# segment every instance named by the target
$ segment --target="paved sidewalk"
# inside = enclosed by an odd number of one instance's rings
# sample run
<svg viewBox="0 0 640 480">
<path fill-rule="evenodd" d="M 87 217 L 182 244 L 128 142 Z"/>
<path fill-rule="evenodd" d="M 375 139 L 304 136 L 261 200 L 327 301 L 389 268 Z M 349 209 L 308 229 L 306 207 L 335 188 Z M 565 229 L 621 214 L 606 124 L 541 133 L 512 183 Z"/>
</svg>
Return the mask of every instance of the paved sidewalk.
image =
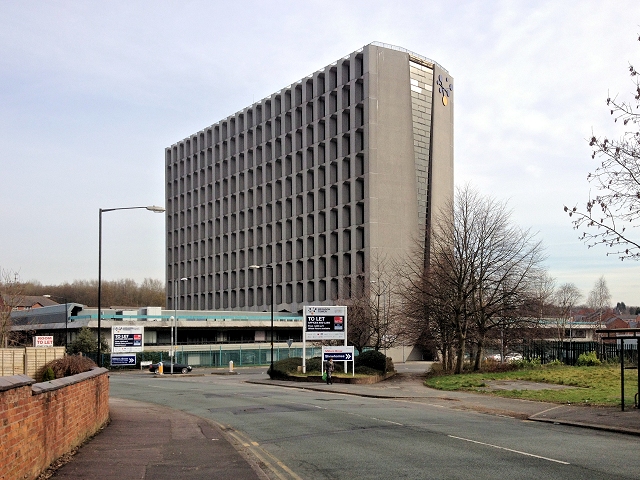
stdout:
<svg viewBox="0 0 640 480">
<path fill-rule="evenodd" d="M 240 453 L 216 424 L 205 419 L 161 406 L 117 398 L 110 398 L 111 423 L 100 433 L 81 448 L 71 461 L 59 469 L 53 477 L 57 479 L 106 480 L 138 479 L 169 480 L 232 479 L 236 480 L 263 479 L 269 478 L 254 464 L 253 459 Z"/>
</svg>

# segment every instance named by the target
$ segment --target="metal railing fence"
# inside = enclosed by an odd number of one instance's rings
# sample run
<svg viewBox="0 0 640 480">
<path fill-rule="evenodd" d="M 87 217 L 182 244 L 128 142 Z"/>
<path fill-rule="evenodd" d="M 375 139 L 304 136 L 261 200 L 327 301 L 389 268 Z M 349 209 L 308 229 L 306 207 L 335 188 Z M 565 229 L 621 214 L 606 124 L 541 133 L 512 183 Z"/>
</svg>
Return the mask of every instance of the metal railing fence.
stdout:
<svg viewBox="0 0 640 480">
<path fill-rule="evenodd" d="M 576 365 L 580 355 L 595 352 L 598 359 L 603 362 L 614 362 L 618 363 L 620 360 L 620 345 L 615 343 L 593 342 L 546 341 L 544 340 L 532 340 L 523 344 L 522 354 L 524 359 L 531 360 L 538 359 L 543 364 L 559 361 L 568 365 Z M 633 364 L 637 364 L 638 351 L 636 345 L 629 344 L 625 344 L 624 352 L 625 358 L 625 363 Z"/>
<path fill-rule="evenodd" d="M 250 366 L 268 366 L 271 362 L 271 346 L 244 348 L 240 346 L 236 349 L 226 349 L 212 345 L 210 349 L 197 351 L 181 350 L 176 350 L 175 362 L 187 364 L 193 367 L 223 367 L 228 366 L 229 362 L 233 361 L 235 367 Z M 140 361 L 150 361 L 154 363 L 170 359 L 169 352 L 157 352 L 141 352 L 136 354 L 136 366 L 140 368 Z M 302 356 L 302 348 L 291 347 L 293 348 L 274 347 L 274 362 L 289 358 Z M 322 347 L 306 347 L 306 358 L 320 357 L 322 353 Z M 110 366 L 110 354 L 102 354 L 103 365 Z M 96 360 L 96 354 L 86 354 L 90 358 Z"/>
</svg>

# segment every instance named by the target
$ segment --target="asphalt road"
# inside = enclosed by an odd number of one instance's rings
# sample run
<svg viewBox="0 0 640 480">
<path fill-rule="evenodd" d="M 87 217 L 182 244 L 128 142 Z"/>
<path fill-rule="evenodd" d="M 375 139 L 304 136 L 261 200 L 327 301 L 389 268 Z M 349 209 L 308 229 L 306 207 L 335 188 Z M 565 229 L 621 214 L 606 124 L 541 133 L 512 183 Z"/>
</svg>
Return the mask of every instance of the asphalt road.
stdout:
<svg viewBox="0 0 640 480">
<path fill-rule="evenodd" d="M 640 478 L 640 439 L 632 436 L 520 420 L 452 409 L 419 401 L 372 398 L 245 383 L 249 379 L 267 379 L 263 369 L 252 369 L 235 376 L 207 375 L 192 377 L 155 378 L 149 374 L 111 374 L 111 395 L 169 406 L 212 420 L 229 428 L 257 458 L 267 458 L 280 469 L 272 478 L 329 479 L 468 479 L 516 478 L 521 479 L 585 479 Z"/>
</svg>

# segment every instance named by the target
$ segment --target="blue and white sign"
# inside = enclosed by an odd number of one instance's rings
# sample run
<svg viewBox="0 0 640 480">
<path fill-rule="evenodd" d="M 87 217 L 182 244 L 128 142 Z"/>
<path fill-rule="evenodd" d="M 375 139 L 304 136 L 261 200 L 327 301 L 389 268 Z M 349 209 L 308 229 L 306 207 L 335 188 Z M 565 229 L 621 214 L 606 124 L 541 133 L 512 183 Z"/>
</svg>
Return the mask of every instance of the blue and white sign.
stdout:
<svg viewBox="0 0 640 480">
<path fill-rule="evenodd" d="M 333 346 L 329 347 L 322 347 L 323 362 L 330 359 L 342 361 L 352 361 L 354 358 L 354 346 Z"/>
<path fill-rule="evenodd" d="M 123 354 L 119 355 L 115 354 L 111 354 L 111 366 L 136 366 L 136 354 Z"/>
<path fill-rule="evenodd" d="M 350 361 L 354 359 L 353 353 L 343 352 L 334 352 L 330 353 L 325 351 L 324 358 L 325 361 L 331 359 L 335 361 Z"/>
<path fill-rule="evenodd" d="M 338 361 L 353 362 L 352 371 L 355 376 L 354 367 L 354 346 L 322 346 L 322 369 L 324 372 L 324 363 L 332 358 L 334 362 Z M 346 362 L 345 365 L 346 368 Z"/>
<path fill-rule="evenodd" d="M 144 326 L 114 326 L 112 328 L 112 352 L 117 353 L 125 353 L 142 352 L 144 348 L 144 344 L 143 340 L 144 336 Z"/>
</svg>

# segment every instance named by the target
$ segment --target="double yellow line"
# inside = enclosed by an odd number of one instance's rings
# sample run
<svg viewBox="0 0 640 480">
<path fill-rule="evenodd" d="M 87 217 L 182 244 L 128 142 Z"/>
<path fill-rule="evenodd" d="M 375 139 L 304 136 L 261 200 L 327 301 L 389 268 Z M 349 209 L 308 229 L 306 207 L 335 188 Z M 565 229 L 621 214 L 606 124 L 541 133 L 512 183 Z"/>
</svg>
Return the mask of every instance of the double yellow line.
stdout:
<svg viewBox="0 0 640 480">
<path fill-rule="evenodd" d="M 271 479 L 276 478 L 282 480 L 303 480 L 281 461 L 263 448 L 244 433 L 236 430 L 227 425 L 220 424 L 216 422 L 221 431 L 235 441 L 236 448 L 241 447 L 250 455 L 256 458 L 260 467 L 269 471 L 264 473 Z"/>
</svg>

